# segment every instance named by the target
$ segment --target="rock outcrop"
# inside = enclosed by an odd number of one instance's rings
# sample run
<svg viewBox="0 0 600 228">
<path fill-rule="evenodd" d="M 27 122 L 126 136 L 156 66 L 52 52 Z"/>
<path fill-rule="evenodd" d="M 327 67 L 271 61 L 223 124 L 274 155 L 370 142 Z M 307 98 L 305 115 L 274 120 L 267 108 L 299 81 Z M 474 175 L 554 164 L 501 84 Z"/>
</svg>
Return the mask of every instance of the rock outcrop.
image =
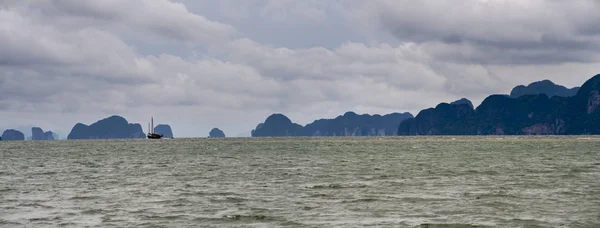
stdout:
<svg viewBox="0 0 600 228">
<path fill-rule="evenodd" d="M 162 134 L 164 138 L 174 138 L 172 130 L 170 126 L 171 125 L 165 124 L 160 124 L 155 127 L 154 128 L 154 132 L 160 134 Z"/>
<path fill-rule="evenodd" d="M 450 104 L 454 105 L 458 105 L 463 104 L 467 105 L 472 109 L 474 109 L 474 106 L 471 101 L 465 98 L 462 98 L 458 100 L 451 103 Z"/>
<path fill-rule="evenodd" d="M 145 135 L 140 124 L 132 124 L 128 123 L 126 119 L 122 117 L 114 115 L 110 117 L 100 120 L 90 125 L 89 126 L 81 123 L 77 123 L 72 129 L 67 138 L 68 139 L 122 139 L 145 138 Z"/>
<path fill-rule="evenodd" d="M 209 138 L 224 138 L 226 137 L 223 131 L 218 128 L 213 128 L 209 133 Z"/>
<path fill-rule="evenodd" d="M 25 140 L 25 135 L 21 132 L 17 130 L 12 129 L 8 129 L 3 132 L 2 137 L 1 135 L 2 140 Z"/>
<path fill-rule="evenodd" d="M 580 87 L 576 87 L 569 89 L 561 85 L 558 85 L 549 80 L 540 81 L 534 82 L 526 86 L 520 85 L 512 89 L 510 96 L 512 98 L 517 98 L 524 95 L 530 95 L 545 94 L 549 97 L 557 96 L 564 97 L 571 97 L 576 95 Z"/>
</svg>

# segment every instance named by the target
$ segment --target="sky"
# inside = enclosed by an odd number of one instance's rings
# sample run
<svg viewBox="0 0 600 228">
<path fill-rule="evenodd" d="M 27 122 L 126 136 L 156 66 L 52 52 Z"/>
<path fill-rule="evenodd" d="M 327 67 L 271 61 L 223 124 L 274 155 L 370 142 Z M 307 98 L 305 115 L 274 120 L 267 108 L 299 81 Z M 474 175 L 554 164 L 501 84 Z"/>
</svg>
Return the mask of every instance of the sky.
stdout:
<svg viewBox="0 0 600 228">
<path fill-rule="evenodd" d="M 65 137 L 76 123 L 90 124 L 112 115 L 119 115 L 146 128 L 151 116 L 158 123 L 170 124 L 176 137 L 205 137 L 214 126 L 222 129 L 227 136 L 249 136 L 251 130 L 273 113 L 283 113 L 298 124 L 306 124 L 321 118 L 333 118 L 346 112 L 377 114 L 409 112 L 415 115 L 421 110 L 465 97 L 477 105 L 490 94 L 508 94 L 514 86 L 547 79 L 568 87 L 578 86 L 600 72 L 600 13 L 600 0 L 368 0 L 243 0 L 2 0 L 0 7 L 0 129 L 26 129 L 25 135 L 30 135 L 30 126 L 37 126 L 54 131 Z"/>
</svg>

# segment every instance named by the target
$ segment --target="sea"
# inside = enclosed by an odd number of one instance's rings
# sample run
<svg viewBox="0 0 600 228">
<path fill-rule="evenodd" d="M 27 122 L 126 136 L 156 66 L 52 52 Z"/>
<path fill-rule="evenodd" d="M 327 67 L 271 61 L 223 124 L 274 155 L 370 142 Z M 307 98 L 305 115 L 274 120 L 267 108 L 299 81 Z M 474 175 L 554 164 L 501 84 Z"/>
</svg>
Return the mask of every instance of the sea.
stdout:
<svg viewBox="0 0 600 228">
<path fill-rule="evenodd" d="M 600 227 L 600 136 L 516 137 L 489 136 L 485 137 L 421 137 L 369 137 L 178 139 L 23 141 L 0 141 L 0 227 L 419 227 L 453 227 Z"/>
</svg>

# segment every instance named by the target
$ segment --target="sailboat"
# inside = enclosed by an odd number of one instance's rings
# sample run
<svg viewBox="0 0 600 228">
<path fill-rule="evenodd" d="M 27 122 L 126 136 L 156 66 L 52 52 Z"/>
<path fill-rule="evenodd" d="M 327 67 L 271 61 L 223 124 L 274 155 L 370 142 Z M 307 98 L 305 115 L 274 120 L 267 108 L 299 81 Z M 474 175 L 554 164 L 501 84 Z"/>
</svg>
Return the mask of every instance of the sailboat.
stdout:
<svg viewBox="0 0 600 228">
<path fill-rule="evenodd" d="M 164 136 L 161 134 L 154 133 L 153 117 L 151 117 L 151 122 L 149 124 L 149 130 L 147 134 L 147 138 L 150 139 L 160 139 Z"/>
</svg>

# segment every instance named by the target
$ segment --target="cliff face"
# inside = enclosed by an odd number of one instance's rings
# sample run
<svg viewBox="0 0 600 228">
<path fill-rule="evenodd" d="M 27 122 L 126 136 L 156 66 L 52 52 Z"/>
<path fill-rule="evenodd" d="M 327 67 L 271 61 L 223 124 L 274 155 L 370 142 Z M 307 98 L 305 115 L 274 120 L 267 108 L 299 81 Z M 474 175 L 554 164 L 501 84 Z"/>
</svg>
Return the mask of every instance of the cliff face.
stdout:
<svg viewBox="0 0 600 228">
<path fill-rule="evenodd" d="M 209 133 L 209 137 L 212 138 L 224 138 L 226 137 L 223 131 L 218 128 L 213 128 Z"/>
<path fill-rule="evenodd" d="M 2 140 L 25 140 L 25 136 L 22 132 L 12 129 L 8 129 L 3 132 L 2 137 L 1 135 Z"/>
<path fill-rule="evenodd" d="M 305 126 L 298 125 L 282 114 L 274 114 L 268 117 L 266 121 L 258 125 L 252 132 L 252 137 L 260 137 L 295 136 L 376 136 L 395 135 L 398 127 L 399 123 L 408 118 L 413 116 L 409 113 L 394 113 L 382 116 L 380 115 L 369 115 L 367 114 L 359 115 L 353 112 L 348 112 L 343 115 L 337 117 L 333 119 L 323 119 L 317 120 Z"/>
<path fill-rule="evenodd" d="M 127 122 L 127 120 L 122 117 L 118 116 L 112 116 L 96 122 L 89 126 L 81 123 L 77 123 L 72 129 L 67 139 L 115 139 L 138 138 L 145 138 L 145 135 L 140 124 L 131 124 Z"/>
<path fill-rule="evenodd" d="M 163 135 L 163 137 L 168 138 L 174 138 L 173 133 L 171 128 L 170 125 L 164 124 L 160 124 L 155 127 L 154 128 L 154 132 Z"/>
<path fill-rule="evenodd" d="M 403 121 L 398 128 L 398 135 L 531 135 L 586 134 L 600 134 L 600 97 L 600 75 L 596 75 L 580 88 L 575 96 L 569 97 L 552 96 L 551 98 L 545 94 L 525 95 L 514 98 L 501 95 L 493 95 L 486 98 L 476 110 L 472 111 L 465 105 L 440 104 L 435 108 L 421 111 L 415 118 Z"/>
</svg>

